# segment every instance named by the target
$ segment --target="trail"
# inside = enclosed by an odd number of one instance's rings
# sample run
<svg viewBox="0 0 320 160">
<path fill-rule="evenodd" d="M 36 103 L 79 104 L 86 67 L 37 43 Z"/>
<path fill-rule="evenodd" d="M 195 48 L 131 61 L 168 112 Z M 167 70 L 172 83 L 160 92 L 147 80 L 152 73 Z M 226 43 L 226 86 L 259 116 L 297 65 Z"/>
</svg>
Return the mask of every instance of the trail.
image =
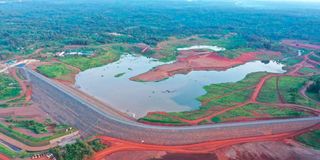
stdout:
<svg viewBox="0 0 320 160">
<path fill-rule="evenodd" d="M 307 84 L 303 86 L 303 87 L 299 92 L 303 97 L 311 101 L 316 103 L 316 104 L 320 105 L 320 102 L 317 101 L 313 99 L 308 96 L 307 96 L 306 92 L 308 87 L 314 83 L 310 81 L 308 82 L 307 83 Z"/>
<path fill-rule="evenodd" d="M 279 77 L 277 77 L 276 80 L 276 87 L 278 98 L 279 99 L 281 103 L 285 103 L 285 101 L 282 95 L 281 94 L 280 90 L 279 89 Z"/>
</svg>

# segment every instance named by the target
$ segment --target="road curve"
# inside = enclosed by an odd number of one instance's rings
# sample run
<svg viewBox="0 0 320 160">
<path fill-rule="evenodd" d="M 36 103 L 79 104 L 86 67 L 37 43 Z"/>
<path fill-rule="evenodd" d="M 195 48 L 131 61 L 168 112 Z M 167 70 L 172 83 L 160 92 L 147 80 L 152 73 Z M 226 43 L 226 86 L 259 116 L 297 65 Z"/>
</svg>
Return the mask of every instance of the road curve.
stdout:
<svg viewBox="0 0 320 160">
<path fill-rule="evenodd" d="M 33 98 L 36 102 L 40 103 L 43 110 L 59 121 L 73 125 L 83 131 L 83 135 L 99 134 L 135 142 L 162 145 L 178 145 L 199 143 L 208 141 L 221 140 L 256 136 L 277 134 L 282 133 L 298 131 L 320 123 L 320 117 L 301 118 L 263 121 L 218 124 L 212 125 L 173 127 L 157 126 L 153 126 L 136 122 L 104 111 L 73 93 L 64 86 L 55 82 L 32 70 L 25 68 L 24 69 L 29 78 L 33 88 Z"/>
</svg>

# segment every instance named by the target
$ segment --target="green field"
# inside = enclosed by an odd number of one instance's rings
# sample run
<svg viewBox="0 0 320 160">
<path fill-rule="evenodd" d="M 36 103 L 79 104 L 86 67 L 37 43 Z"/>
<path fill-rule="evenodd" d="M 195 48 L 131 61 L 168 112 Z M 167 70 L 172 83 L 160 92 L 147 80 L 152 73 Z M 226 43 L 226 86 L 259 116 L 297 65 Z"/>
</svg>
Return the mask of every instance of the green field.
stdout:
<svg viewBox="0 0 320 160">
<path fill-rule="evenodd" d="M 285 101 L 289 103 L 302 105 L 311 107 L 316 108 L 320 108 L 320 106 L 313 102 L 305 98 L 301 95 L 299 94 L 299 90 L 305 85 L 306 79 L 307 78 L 299 77 L 294 77 L 286 76 L 280 78 L 279 87 L 281 95 L 284 97 Z"/>
<path fill-rule="evenodd" d="M 67 56 L 59 59 L 63 62 L 65 63 L 78 68 L 82 70 L 83 71 L 88 69 L 102 66 L 112 62 L 114 62 L 120 59 L 120 56 L 125 53 L 130 53 L 133 51 L 126 45 L 114 44 L 116 45 L 109 46 L 103 49 L 102 48 L 98 48 L 97 51 L 98 53 L 94 56 L 87 57 L 85 56 Z"/>
<path fill-rule="evenodd" d="M 279 77 L 279 92 L 282 96 L 286 104 L 287 103 L 296 104 L 308 106 L 315 108 L 320 108 L 320 106 L 313 102 L 305 98 L 301 95 L 299 94 L 299 90 L 304 86 L 307 79 L 303 77 L 299 77 L 283 76 L 284 77 Z M 276 78 L 272 78 L 268 80 L 267 80 L 265 85 L 263 86 L 262 90 L 259 95 L 258 100 L 259 102 L 277 103 L 281 101 L 278 98 L 276 84 Z"/>
<path fill-rule="evenodd" d="M 266 82 L 262 88 L 262 89 L 257 99 L 258 101 L 263 102 L 271 103 L 275 103 L 279 102 L 278 96 L 276 88 L 277 77 L 273 77 L 266 81 Z"/>
<path fill-rule="evenodd" d="M 145 122 L 160 123 L 167 124 L 180 125 L 184 125 L 186 124 L 180 121 L 181 120 L 174 119 L 170 117 L 159 114 L 151 114 L 153 115 L 148 115 L 144 117 L 139 119 L 140 122 Z"/>
<path fill-rule="evenodd" d="M 305 68 L 301 68 L 299 72 L 304 74 L 315 73 L 317 72 L 317 70 L 312 68 L 304 67 Z"/>
<path fill-rule="evenodd" d="M 240 117 L 253 118 L 280 118 L 287 118 L 311 116 L 309 115 L 311 114 L 300 111 L 297 111 L 292 109 L 286 108 L 282 108 L 273 106 L 269 106 L 256 104 L 251 104 L 232 110 L 220 115 L 213 118 L 212 119 L 213 122 L 223 122 L 228 120 L 232 120 Z"/>
<path fill-rule="evenodd" d="M 47 126 L 34 120 L 14 120 L 10 118 L 6 119 L 6 122 L 11 123 L 12 126 L 20 128 L 24 128 L 29 130 L 37 134 L 47 133 L 48 132 L 47 127 Z"/>
<path fill-rule="evenodd" d="M 268 73 L 262 72 L 258 72 L 260 73 L 253 73 L 246 76 L 243 80 L 233 83 L 228 83 L 214 84 L 207 86 L 204 87 L 207 93 L 204 95 L 199 97 L 198 100 L 201 102 L 210 102 L 205 105 L 206 106 L 213 106 L 228 107 L 233 106 L 239 103 L 244 102 L 249 98 L 253 90 L 255 84 L 257 84 L 263 76 L 264 76 Z"/>
<path fill-rule="evenodd" d="M 18 82 L 16 80 L 9 76 L 8 75 L 0 74 L 0 100 L 5 100 L 16 97 L 20 94 L 21 90 L 21 89 Z"/>
<path fill-rule="evenodd" d="M 43 137 L 37 138 L 30 136 L 26 135 L 11 128 L 11 127 L 0 123 L 0 132 L 23 143 L 30 146 L 41 146 L 49 144 L 49 141 L 56 138 L 63 136 L 75 131 L 75 129 L 72 130 L 67 132 L 64 130 L 69 126 L 59 125 L 56 127 L 54 135 L 50 136 Z"/>
<path fill-rule="evenodd" d="M 314 148 L 315 149 L 320 150 L 320 130 L 315 130 L 304 134 L 297 137 L 296 140 L 306 145 Z"/>
<path fill-rule="evenodd" d="M 28 153 L 24 151 L 16 152 L 12 150 L 1 144 L 0 145 L 0 153 L 1 153 L 11 158 L 19 158 L 17 157 L 22 158 L 24 158 L 29 156 L 29 154 Z"/>
<path fill-rule="evenodd" d="M 37 70 L 42 74 L 50 78 L 58 78 L 65 75 L 70 74 L 72 72 L 65 64 L 59 63 L 54 63 L 50 65 L 45 65 L 37 67 Z"/>
<path fill-rule="evenodd" d="M 194 111 L 179 112 L 175 112 L 167 113 L 172 116 L 176 116 L 182 118 L 182 119 L 193 120 L 206 116 L 210 110 L 217 110 L 230 107 L 242 102 L 245 102 L 250 96 L 253 90 L 255 84 L 257 84 L 263 76 L 268 74 L 264 72 L 260 72 L 256 73 L 253 73 L 246 76 L 243 80 L 233 83 L 228 83 L 214 84 L 204 87 L 207 93 L 197 99 L 203 104 L 199 109 Z M 147 118 L 147 121 L 160 123 L 158 119 L 159 119 L 159 115 L 152 114 L 147 117 L 141 119 Z M 165 123 L 180 123 L 180 121 L 161 115 L 160 116 L 160 120 L 164 119 Z"/>
</svg>

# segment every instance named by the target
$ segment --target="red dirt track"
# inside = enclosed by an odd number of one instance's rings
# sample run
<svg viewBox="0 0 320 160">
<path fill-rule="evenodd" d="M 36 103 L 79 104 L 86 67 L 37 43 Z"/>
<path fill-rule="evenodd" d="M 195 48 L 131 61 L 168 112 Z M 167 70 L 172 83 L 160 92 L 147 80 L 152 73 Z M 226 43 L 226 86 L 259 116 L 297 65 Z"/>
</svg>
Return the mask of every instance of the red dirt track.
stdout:
<svg viewBox="0 0 320 160">
<path fill-rule="evenodd" d="M 2 154 L 0 154 L 0 160 L 10 160 L 10 158 Z"/>
<path fill-rule="evenodd" d="M 217 55 L 219 54 L 214 52 L 210 52 L 196 51 L 192 50 L 190 51 L 184 51 L 180 52 L 176 62 L 159 66 L 154 69 L 150 71 L 131 78 L 131 80 L 138 81 L 159 81 L 165 79 L 174 75 L 179 74 L 188 73 L 192 71 L 203 70 L 226 70 L 235 66 L 243 64 L 250 61 L 257 60 L 257 56 L 265 53 L 266 52 L 271 55 L 278 55 L 281 53 L 264 51 L 254 52 L 250 52 L 241 54 L 238 58 L 231 59 Z"/>
<path fill-rule="evenodd" d="M 126 141 L 105 136 L 98 136 L 97 138 L 101 139 L 103 143 L 108 145 L 109 147 L 95 154 L 94 157 L 95 160 L 100 160 L 105 158 L 113 153 L 124 151 L 168 151 L 176 153 L 189 153 L 187 154 L 193 153 L 195 154 L 208 153 L 224 147 L 233 145 L 238 144 L 250 142 L 269 141 L 280 141 L 288 138 L 292 138 L 305 132 L 315 128 L 319 128 L 320 126 L 318 125 L 302 130 L 298 132 L 290 133 L 284 133 L 280 134 L 268 135 L 256 137 L 251 137 L 234 139 L 215 141 L 187 145 L 177 146 L 165 146 L 157 145 L 143 144 L 143 142 L 137 143 Z"/>
</svg>

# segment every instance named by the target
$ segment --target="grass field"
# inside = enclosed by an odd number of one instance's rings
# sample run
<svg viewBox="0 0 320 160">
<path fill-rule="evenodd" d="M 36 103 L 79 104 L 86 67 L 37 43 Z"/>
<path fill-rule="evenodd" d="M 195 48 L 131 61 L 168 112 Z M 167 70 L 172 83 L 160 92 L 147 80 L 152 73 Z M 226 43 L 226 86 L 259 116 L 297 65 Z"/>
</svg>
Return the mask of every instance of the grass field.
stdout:
<svg viewBox="0 0 320 160">
<path fill-rule="evenodd" d="M 58 129 L 58 126 L 57 128 L 54 134 L 55 135 L 43 137 L 37 138 L 30 136 L 24 134 L 15 130 L 8 126 L 0 123 L 0 132 L 6 135 L 23 143 L 32 146 L 41 146 L 49 144 L 49 141 L 56 138 L 63 136 L 75 131 L 75 129 L 72 130 L 67 132 L 65 130 L 68 126 L 63 127 Z"/>
<path fill-rule="evenodd" d="M 11 123 L 11 125 L 15 126 L 13 127 L 23 128 L 27 129 L 37 134 L 47 133 L 48 132 L 47 127 L 47 126 L 34 120 L 14 120 L 10 118 L 9 118 L 5 120 L 7 121 L 5 122 Z"/>
<path fill-rule="evenodd" d="M 78 68 L 82 70 L 83 71 L 92 68 L 99 67 L 118 60 L 122 54 L 127 53 L 131 52 L 130 51 L 128 47 L 124 45 L 115 45 L 102 49 L 97 49 L 100 50 L 96 52 L 99 52 L 94 56 L 90 57 L 80 56 L 67 56 L 59 59 L 63 62 L 65 63 Z"/>
<path fill-rule="evenodd" d="M 299 141 L 299 142 L 311 147 L 315 149 L 320 150 L 320 130 L 318 129 L 319 130 L 315 130 L 304 134 L 297 137 L 296 140 Z"/>
<path fill-rule="evenodd" d="M 140 122 L 145 122 L 160 123 L 167 124 L 180 125 L 184 125 L 186 124 L 180 121 L 181 120 L 174 119 L 170 117 L 159 114 L 151 114 L 153 115 L 148 115 L 145 117 L 139 119 Z"/>
<path fill-rule="evenodd" d="M 294 104 L 298 104 L 308 106 L 315 108 L 320 108 L 320 106 L 313 102 L 305 98 L 301 95 L 299 94 L 299 90 L 303 87 L 306 81 L 306 78 L 300 77 L 296 77 L 284 76 L 286 77 L 281 77 L 279 83 L 279 87 L 281 95 L 283 96 L 286 102 Z"/>
<path fill-rule="evenodd" d="M 0 145 L 0 153 L 1 153 L 11 158 L 19 158 L 17 157 L 22 158 L 24 158 L 29 156 L 29 153 L 28 153 L 24 151 L 16 152 L 12 150 L 1 144 Z"/>
<path fill-rule="evenodd" d="M 245 102 L 248 99 L 252 92 L 255 84 L 257 84 L 263 76 L 264 76 L 268 73 L 262 72 L 258 72 L 260 73 L 253 73 L 246 76 L 243 80 L 233 83 L 228 83 L 214 84 L 207 86 L 204 87 L 207 93 L 197 99 L 201 102 L 210 102 L 206 105 L 208 106 L 214 106 L 229 107 L 241 102 Z"/>
<path fill-rule="evenodd" d="M 309 57 L 310 59 L 315 61 L 318 62 L 320 61 L 320 60 L 319 56 L 311 55 Z"/>
<path fill-rule="evenodd" d="M 16 80 L 9 76 L 8 75 L 0 74 L 0 100 L 5 100 L 16 97 L 20 94 L 21 90 L 21 89 L 18 82 Z"/>
<path fill-rule="evenodd" d="M 303 61 L 303 58 L 299 57 L 291 57 L 286 59 L 281 61 L 281 63 L 285 64 L 289 66 L 292 66 L 297 64 Z"/>
<path fill-rule="evenodd" d="M 304 67 L 303 69 L 302 67 L 299 71 L 299 72 L 305 74 L 314 73 L 318 72 L 316 70 L 312 68 Z"/>
<path fill-rule="evenodd" d="M 217 123 L 220 122 L 224 122 L 230 120 L 235 120 L 238 118 L 244 118 L 242 117 L 249 118 L 284 118 L 303 117 L 308 116 L 311 114 L 300 111 L 297 111 L 292 109 L 286 108 L 281 108 L 273 106 L 269 106 L 257 104 L 250 104 L 227 112 L 216 117 L 212 118 L 212 121 Z"/>
<path fill-rule="evenodd" d="M 299 94 L 299 90 L 304 86 L 307 79 L 303 77 L 282 76 L 284 77 L 279 77 L 279 92 L 282 96 L 286 104 L 287 103 L 296 104 L 308 106 L 315 108 L 320 108 L 320 106 L 313 102 L 305 98 L 301 95 Z M 267 81 L 259 95 L 258 100 L 259 102 L 277 103 L 281 101 L 278 98 L 276 84 L 276 78 L 272 78 L 268 80 Z"/>
<path fill-rule="evenodd" d="M 267 80 L 260 93 L 257 99 L 258 101 L 263 102 L 274 103 L 279 102 L 278 97 L 278 95 L 276 91 L 277 88 L 276 87 L 277 77 L 274 77 L 272 78 L 268 80 Z"/>
<path fill-rule="evenodd" d="M 50 65 L 45 65 L 37 67 L 37 70 L 42 74 L 50 78 L 58 78 L 65 75 L 70 74 L 72 72 L 65 64 L 59 63 L 54 63 Z"/>
</svg>

